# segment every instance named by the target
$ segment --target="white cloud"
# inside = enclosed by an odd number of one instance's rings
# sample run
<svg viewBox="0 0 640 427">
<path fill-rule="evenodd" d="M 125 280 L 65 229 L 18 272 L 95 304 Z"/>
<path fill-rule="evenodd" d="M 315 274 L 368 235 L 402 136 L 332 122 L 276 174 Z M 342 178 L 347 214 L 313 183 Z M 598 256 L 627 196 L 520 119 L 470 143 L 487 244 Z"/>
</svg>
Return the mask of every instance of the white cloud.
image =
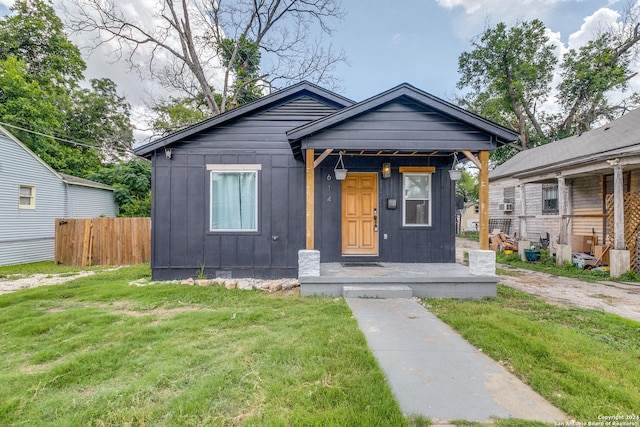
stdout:
<svg viewBox="0 0 640 427">
<path fill-rule="evenodd" d="M 568 48 L 573 49 L 578 48 L 584 45 L 589 41 L 593 39 L 595 35 L 602 31 L 618 25 L 618 20 L 621 16 L 619 12 L 606 8 L 601 8 L 589 16 L 585 17 L 579 30 L 570 35 L 568 41 Z"/>
<path fill-rule="evenodd" d="M 392 45 L 397 45 L 401 43 L 402 39 L 402 35 L 398 33 L 396 34 L 394 34 L 391 41 L 392 43 Z"/>
</svg>

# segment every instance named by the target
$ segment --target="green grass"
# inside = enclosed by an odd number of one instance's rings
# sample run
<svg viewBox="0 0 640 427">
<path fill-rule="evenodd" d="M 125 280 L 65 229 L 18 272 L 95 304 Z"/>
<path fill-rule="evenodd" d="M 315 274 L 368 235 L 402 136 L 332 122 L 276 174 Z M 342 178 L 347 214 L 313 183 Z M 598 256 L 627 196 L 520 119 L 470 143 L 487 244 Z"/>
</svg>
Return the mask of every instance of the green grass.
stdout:
<svg viewBox="0 0 640 427">
<path fill-rule="evenodd" d="M 592 282 L 604 280 L 610 280 L 609 273 L 605 271 L 591 270 L 586 270 L 579 268 L 567 263 L 565 266 L 556 266 L 555 261 L 549 254 L 548 251 L 541 251 L 541 259 L 537 262 L 525 262 L 520 260 L 519 255 L 515 253 L 508 255 L 501 253 L 496 253 L 496 263 L 542 272 L 553 275 L 558 276 L 576 278 L 583 280 Z M 627 279 L 631 279 L 630 275 Z"/>
<path fill-rule="evenodd" d="M 0 296 L 0 425 L 67 426 L 71 425 L 166 426 L 287 426 L 408 425 L 413 421 L 403 416 L 346 303 L 341 299 L 276 296 L 255 291 L 228 290 L 217 287 L 198 287 L 164 284 L 142 287 L 128 286 L 129 281 L 148 275 L 150 269 L 145 265 L 104 272 L 60 285 L 34 288 Z"/>
<path fill-rule="evenodd" d="M 477 301 L 441 300 L 428 299 L 424 301 L 430 310 L 461 333 L 464 338 L 509 369 L 535 390 L 577 421 L 598 421 L 598 415 L 637 414 L 640 407 L 640 323 L 599 311 L 574 308 L 564 308 L 549 304 L 536 297 L 499 285 L 498 297 Z"/>
</svg>

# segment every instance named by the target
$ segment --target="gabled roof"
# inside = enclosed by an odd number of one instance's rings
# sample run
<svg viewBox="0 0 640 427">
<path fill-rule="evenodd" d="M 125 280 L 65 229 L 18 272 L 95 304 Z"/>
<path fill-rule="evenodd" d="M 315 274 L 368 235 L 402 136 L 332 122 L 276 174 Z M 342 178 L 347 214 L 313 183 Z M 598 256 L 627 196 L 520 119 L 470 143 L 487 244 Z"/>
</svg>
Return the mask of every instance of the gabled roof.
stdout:
<svg viewBox="0 0 640 427">
<path fill-rule="evenodd" d="M 354 101 L 306 81 L 304 81 L 273 93 L 250 103 L 215 116 L 169 135 L 142 146 L 134 150 L 135 155 L 144 156 L 148 155 L 156 149 L 163 148 L 173 143 L 200 132 L 202 132 L 214 127 L 256 112 L 262 109 L 266 109 L 275 104 L 281 103 L 287 99 L 305 95 L 306 94 L 315 96 L 323 99 L 327 102 L 334 105 L 338 108 L 342 108 L 354 104 Z"/>
<path fill-rule="evenodd" d="M 291 130 L 286 134 L 292 144 L 303 138 L 326 129 L 332 126 L 402 97 L 406 97 L 440 112 L 473 127 L 495 136 L 498 143 L 504 144 L 515 141 L 518 137 L 517 133 L 512 130 L 497 124 L 421 90 L 407 83 L 403 83 L 391 89 L 325 117 Z"/>
<path fill-rule="evenodd" d="M 42 159 L 11 133 L 7 129 L 0 125 L 0 133 L 4 133 L 7 137 L 19 146 L 27 153 L 52 173 L 52 174 L 65 183 L 71 185 L 77 185 L 113 191 L 116 189 L 108 185 L 62 173 L 57 172 L 46 163 Z"/>
<path fill-rule="evenodd" d="M 537 147 L 519 152 L 513 157 L 498 167 L 490 173 L 490 179 L 496 179 L 504 177 L 522 177 L 558 171 L 578 165 L 605 160 L 626 155 L 640 154 L 640 109 L 636 109 L 601 127 L 590 130 L 581 134 L 559 140 Z"/>
</svg>

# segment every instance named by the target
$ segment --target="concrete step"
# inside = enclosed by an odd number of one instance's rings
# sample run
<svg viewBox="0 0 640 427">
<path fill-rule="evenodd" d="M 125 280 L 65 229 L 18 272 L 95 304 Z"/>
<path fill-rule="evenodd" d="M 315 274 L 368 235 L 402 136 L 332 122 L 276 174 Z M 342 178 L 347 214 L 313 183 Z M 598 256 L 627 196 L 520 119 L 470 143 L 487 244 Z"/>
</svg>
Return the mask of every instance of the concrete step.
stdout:
<svg viewBox="0 0 640 427">
<path fill-rule="evenodd" d="M 351 286 L 343 286 L 343 296 L 346 298 L 413 298 L 413 291 L 411 287 L 404 285 L 355 285 Z"/>
</svg>

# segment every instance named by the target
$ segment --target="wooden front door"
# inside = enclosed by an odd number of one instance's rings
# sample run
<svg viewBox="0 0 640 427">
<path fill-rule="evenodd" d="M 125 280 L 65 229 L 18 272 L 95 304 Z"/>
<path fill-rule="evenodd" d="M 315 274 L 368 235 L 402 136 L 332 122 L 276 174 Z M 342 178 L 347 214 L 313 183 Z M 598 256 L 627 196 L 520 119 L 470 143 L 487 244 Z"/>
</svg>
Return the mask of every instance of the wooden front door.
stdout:
<svg viewBox="0 0 640 427">
<path fill-rule="evenodd" d="M 342 255 L 378 255 L 378 204 L 377 173 L 348 173 L 342 184 Z"/>
</svg>

